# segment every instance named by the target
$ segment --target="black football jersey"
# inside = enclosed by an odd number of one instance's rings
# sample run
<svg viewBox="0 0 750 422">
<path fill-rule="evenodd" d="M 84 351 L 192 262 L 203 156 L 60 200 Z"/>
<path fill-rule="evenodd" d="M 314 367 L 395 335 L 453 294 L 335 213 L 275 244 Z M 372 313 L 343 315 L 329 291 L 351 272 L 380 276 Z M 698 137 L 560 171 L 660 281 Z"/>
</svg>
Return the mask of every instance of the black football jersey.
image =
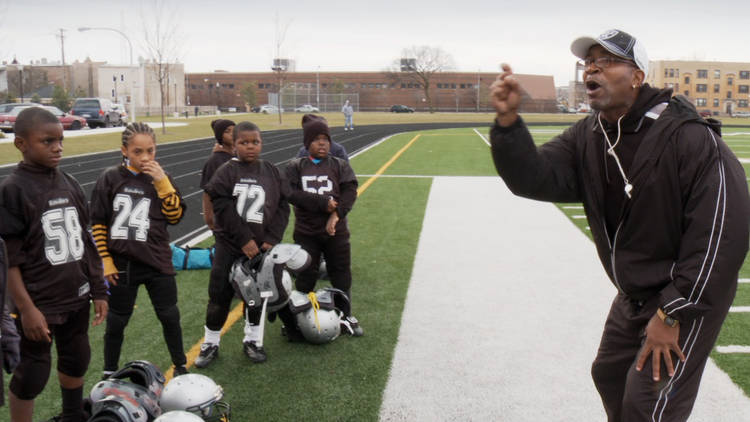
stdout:
<svg viewBox="0 0 750 422">
<path fill-rule="evenodd" d="M 346 216 L 353 206 L 356 199 L 358 183 L 356 176 L 349 163 L 339 158 L 330 155 L 316 164 L 309 157 L 292 159 L 286 167 L 286 175 L 290 188 L 290 197 L 289 201 L 295 208 L 295 232 L 312 235 L 323 234 L 329 215 L 327 208 L 329 197 L 333 197 L 339 204 L 336 211 L 339 215 L 340 219 L 336 227 L 337 233 L 349 232 Z"/>
<path fill-rule="evenodd" d="M 98 178 L 91 197 L 91 216 L 93 225 L 101 224 L 107 226 L 107 248 L 110 254 L 141 262 L 165 274 L 171 275 L 175 274 L 171 259 L 172 255 L 169 243 L 168 220 L 162 211 L 163 200 L 158 196 L 152 177 L 144 173 L 134 174 L 123 165 L 106 169 Z M 184 214 L 185 206 L 180 196 L 180 205 L 182 209 L 180 216 Z M 177 189 L 171 177 L 167 175 L 173 187 Z"/>
<path fill-rule="evenodd" d="M 19 162 L 18 166 L 0 185 L 0 235 L 6 240 L 9 267 L 19 266 L 26 290 L 37 308 L 45 315 L 55 314 L 79 309 L 91 298 L 106 299 L 106 289 L 102 274 L 102 264 L 88 229 L 90 224 L 87 204 L 80 186 L 74 178 L 58 170 Z"/>
<path fill-rule="evenodd" d="M 205 189 L 211 197 L 215 214 L 215 223 L 220 229 L 216 235 L 218 241 L 225 241 L 235 253 L 240 254 L 242 246 L 254 239 L 259 248 L 262 243 L 277 244 L 282 240 L 289 216 L 289 207 L 287 202 L 288 188 L 276 166 L 269 162 L 262 160 L 247 163 L 234 158 L 218 169 Z"/>
<path fill-rule="evenodd" d="M 224 151 L 215 151 L 211 155 L 204 165 L 202 171 L 200 185 L 201 189 L 205 190 L 207 185 L 218 168 L 225 163 L 231 159 L 234 156 Z"/>
</svg>

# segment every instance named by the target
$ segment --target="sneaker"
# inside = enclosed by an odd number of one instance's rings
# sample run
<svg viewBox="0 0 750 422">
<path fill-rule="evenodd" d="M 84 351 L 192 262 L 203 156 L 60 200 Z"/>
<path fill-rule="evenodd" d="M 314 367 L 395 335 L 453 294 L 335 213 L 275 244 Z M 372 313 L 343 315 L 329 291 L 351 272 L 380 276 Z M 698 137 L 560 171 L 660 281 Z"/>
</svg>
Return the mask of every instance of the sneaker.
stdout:
<svg viewBox="0 0 750 422">
<path fill-rule="evenodd" d="M 184 365 L 178 365 L 180 366 L 175 366 L 173 373 L 173 374 L 176 378 L 176 376 L 184 375 L 189 373 L 187 369 Z"/>
<path fill-rule="evenodd" d="M 219 354 L 219 345 L 212 343 L 205 343 L 201 344 L 199 356 L 195 359 L 195 366 L 198 368 L 204 368 L 208 366 Z"/>
<path fill-rule="evenodd" d="M 342 331 L 352 336 L 357 337 L 363 336 L 364 332 L 358 321 L 355 317 L 350 315 L 341 320 Z"/>
<path fill-rule="evenodd" d="M 261 363 L 266 361 L 267 357 L 265 351 L 263 347 L 258 347 L 254 342 L 250 341 L 244 341 L 243 344 L 243 351 L 252 362 L 257 363 Z"/>
</svg>

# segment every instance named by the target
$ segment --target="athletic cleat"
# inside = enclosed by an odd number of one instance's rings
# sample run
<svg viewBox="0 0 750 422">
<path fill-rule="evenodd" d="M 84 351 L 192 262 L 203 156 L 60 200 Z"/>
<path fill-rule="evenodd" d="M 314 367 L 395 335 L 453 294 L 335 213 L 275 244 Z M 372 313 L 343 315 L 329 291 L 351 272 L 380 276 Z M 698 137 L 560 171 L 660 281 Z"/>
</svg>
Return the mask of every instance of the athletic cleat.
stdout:
<svg viewBox="0 0 750 422">
<path fill-rule="evenodd" d="M 173 372 L 174 376 L 178 376 L 187 374 L 189 373 L 187 369 L 184 365 L 175 366 L 175 367 Z"/>
<path fill-rule="evenodd" d="M 350 315 L 342 319 L 340 323 L 342 327 L 342 332 L 346 332 L 348 334 L 352 336 L 357 337 L 363 336 L 364 332 L 358 321 L 356 317 Z"/>
<path fill-rule="evenodd" d="M 261 363 L 266 362 L 267 358 L 265 351 L 263 347 L 258 347 L 254 342 L 250 341 L 244 341 L 243 344 L 243 351 L 250 360 L 255 363 Z"/>
<path fill-rule="evenodd" d="M 219 347 L 217 344 L 209 343 L 202 343 L 201 346 L 199 355 L 194 363 L 197 368 L 204 368 L 208 366 L 214 359 L 218 357 L 219 353 Z"/>
</svg>

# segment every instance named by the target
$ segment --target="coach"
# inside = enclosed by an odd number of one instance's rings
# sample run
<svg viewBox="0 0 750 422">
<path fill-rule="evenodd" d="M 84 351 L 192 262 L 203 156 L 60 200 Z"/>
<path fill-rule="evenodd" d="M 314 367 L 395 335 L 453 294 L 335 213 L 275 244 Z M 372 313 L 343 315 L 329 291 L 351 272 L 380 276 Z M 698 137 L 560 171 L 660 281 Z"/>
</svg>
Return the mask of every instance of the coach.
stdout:
<svg viewBox="0 0 750 422">
<path fill-rule="evenodd" d="M 585 37 L 574 40 L 570 49 L 584 64 L 583 81 L 593 112 L 544 145 L 536 148 L 528 129 L 518 113 L 522 88 L 507 64 L 492 86 L 490 96 L 497 115 L 491 131 L 492 154 L 497 171 L 514 194 L 537 200 L 560 202 L 582 202 L 600 260 L 618 292 L 611 307 L 591 373 L 610 421 L 685 421 L 691 412 L 704 367 L 736 293 L 738 272 L 747 253 L 750 201 L 743 167 L 721 138 L 718 122 L 702 120 L 689 100 L 643 83 L 648 70 L 648 59 L 640 41 L 622 31 L 610 30 L 596 38 Z"/>
</svg>

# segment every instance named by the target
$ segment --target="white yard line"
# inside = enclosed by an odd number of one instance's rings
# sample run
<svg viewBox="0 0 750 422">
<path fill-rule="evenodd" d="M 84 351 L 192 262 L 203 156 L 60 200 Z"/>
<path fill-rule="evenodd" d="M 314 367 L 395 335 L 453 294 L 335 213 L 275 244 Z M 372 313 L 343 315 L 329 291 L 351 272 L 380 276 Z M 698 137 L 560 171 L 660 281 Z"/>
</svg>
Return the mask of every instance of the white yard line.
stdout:
<svg viewBox="0 0 750 422">
<path fill-rule="evenodd" d="M 574 205 L 572 206 L 564 206 L 561 208 L 566 209 L 584 209 L 584 207 L 580 205 Z"/>
<path fill-rule="evenodd" d="M 740 283 L 750 283 L 750 278 L 741 278 L 737 281 Z"/>
<path fill-rule="evenodd" d="M 575 219 L 586 219 L 586 215 L 572 215 L 572 218 Z"/>
<path fill-rule="evenodd" d="M 730 345 L 728 346 L 717 346 L 716 349 L 718 353 L 726 354 L 743 353 L 750 353 L 750 346 L 738 345 Z"/>
<path fill-rule="evenodd" d="M 390 374 L 380 413 L 381 421 L 485 420 L 500 421 L 597 421 L 606 419 L 601 403 L 590 377 L 590 366 L 597 349 L 604 321 L 615 292 L 597 258 L 594 246 L 554 205 L 521 199 L 512 195 L 498 178 L 436 177 L 432 184 Z M 750 410 L 750 399 L 709 359 L 690 422 L 747 420 Z M 471 247 L 444 249 L 444 240 L 454 238 Z M 466 207 L 455 197 L 477 198 L 477 207 Z"/>
<path fill-rule="evenodd" d="M 472 130 L 486 143 L 488 147 L 491 146 L 487 138 L 483 135 L 475 128 Z"/>
<path fill-rule="evenodd" d="M 745 313 L 750 312 L 750 306 L 732 306 L 731 308 L 730 306 L 729 312 L 734 313 Z"/>
</svg>

